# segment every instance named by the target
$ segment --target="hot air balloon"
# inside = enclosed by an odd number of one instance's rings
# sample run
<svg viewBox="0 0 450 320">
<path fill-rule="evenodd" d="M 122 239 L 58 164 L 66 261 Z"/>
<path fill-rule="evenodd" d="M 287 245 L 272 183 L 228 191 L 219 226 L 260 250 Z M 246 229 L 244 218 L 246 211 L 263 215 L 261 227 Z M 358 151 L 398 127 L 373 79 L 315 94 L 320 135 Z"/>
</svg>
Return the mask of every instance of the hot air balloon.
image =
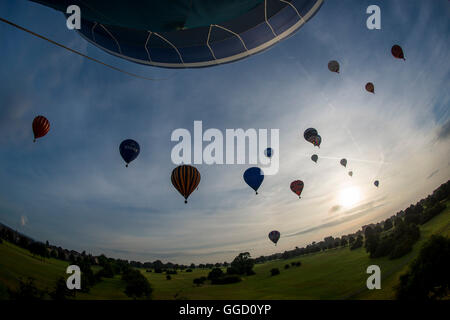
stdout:
<svg viewBox="0 0 450 320">
<path fill-rule="evenodd" d="M 315 162 L 316 164 L 318 160 L 318 156 L 315 154 L 311 156 L 311 160 Z"/>
<path fill-rule="evenodd" d="M 43 116 L 38 115 L 40 116 L 35 117 L 32 124 L 33 134 L 34 132 L 34 138 L 33 142 L 34 142 L 39 138 L 44 136 L 48 133 L 50 128 L 50 124 L 48 120 Z"/>
<path fill-rule="evenodd" d="M 270 148 L 265 149 L 264 154 L 269 158 L 271 158 L 273 154 L 273 149 L 269 147 Z"/>
<path fill-rule="evenodd" d="M 344 158 L 340 160 L 340 164 L 345 167 L 346 167 L 347 163 L 347 160 Z"/>
<path fill-rule="evenodd" d="M 351 178 L 353 174 L 353 173 L 354 172 L 350 171 L 348 173 Z"/>
<path fill-rule="evenodd" d="M 192 192 L 196 189 L 199 184 L 201 177 L 199 171 L 195 167 L 188 165 L 180 165 L 173 170 L 171 176 L 171 181 L 173 185 L 180 193 L 184 198 L 186 204 L 188 198 Z"/>
<path fill-rule="evenodd" d="M 304 187 L 304 185 L 303 181 L 299 180 L 295 180 L 290 184 L 290 188 L 292 191 L 293 192 L 299 196 L 299 198 L 300 200 L 300 196 Z"/>
<path fill-rule="evenodd" d="M 131 139 L 123 140 L 119 147 L 119 150 L 121 155 L 123 159 L 126 163 L 126 167 L 128 167 L 128 164 L 132 161 L 136 159 L 140 152 L 140 148 L 139 144 L 135 141 Z"/>
<path fill-rule="evenodd" d="M 377 179 L 374 183 L 374 184 L 377 188 L 379 186 L 379 182 Z"/>
<path fill-rule="evenodd" d="M 394 45 L 391 49 L 391 52 L 392 54 L 395 58 L 400 59 L 407 60 L 404 57 L 404 55 L 402 47 L 398 45 Z"/>
<path fill-rule="evenodd" d="M 273 231 L 271 231 L 268 236 L 271 241 L 276 245 L 280 237 L 280 232 L 275 230 Z"/>
<path fill-rule="evenodd" d="M 86 40 L 110 54 L 141 64 L 169 68 L 191 68 L 213 66 L 242 59 L 263 51 L 282 40 L 292 35 L 317 13 L 324 0 L 295 0 L 287 1 L 269 0 L 265 1 L 259 0 L 170 0 L 112 1 L 102 0 L 31 0 L 65 13 L 69 5 L 78 5 L 82 14 L 80 33 Z"/>
<path fill-rule="evenodd" d="M 260 168 L 256 167 L 251 167 L 245 171 L 243 176 L 244 180 L 251 188 L 255 190 L 256 194 L 258 194 L 257 190 L 258 190 L 264 179 L 264 174 L 262 170 Z"/>
<path fill-rule="evenodd" d="M 373 83 L 369 82 L 365 85 L 365 89 L 369 92 L 374 93 L 374 87 Z"/>
<path fill-rule="evenodd" d="M 339 73 L 340 67 L 338 62 L 334 60 L 330 61 L 329 61 L 328 65 L 328 69 L 332 72 L 334 72 Z"/>
<path fill-rule="evenodd" d="M 318 142 L 320 146 L 321 139 L 316 129 L 312 128 L 309 128 L 305 130 L 304 135 L 305 140 L 306 140 L 316 146 Z"/>
<path fill-rule="evenodd" d="M 319 147 L 320 149 L 320 145 L 322 140 L 320 135 L 315 136 L 312 140 L 314 141 L 312 141 L 313 145 Z"/>
</svg>

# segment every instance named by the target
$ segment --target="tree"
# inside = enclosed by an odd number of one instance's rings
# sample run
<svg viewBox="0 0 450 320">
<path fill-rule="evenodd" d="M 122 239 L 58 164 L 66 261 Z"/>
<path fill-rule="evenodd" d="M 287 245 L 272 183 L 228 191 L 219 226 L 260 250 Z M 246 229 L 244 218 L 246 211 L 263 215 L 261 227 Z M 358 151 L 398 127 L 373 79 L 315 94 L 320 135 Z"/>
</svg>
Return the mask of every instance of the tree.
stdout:
<svg viewBox="0 0 450 320">
<path fill-rule="evenodd" d="M 245 253 L 241 253 L 235 258 L 231 264 L 231 268 L 235 270 L 236 270 L 237 274 L 242 274 L 251 273 L 252 270 L 254 265 L 254 260 L 251 258 L 250 253 L 246 252 Z"/>
<path fill-rule="evenodd" d="M 387 219 L 384 224 L 384 231 L 386 231 L 392 229 L 393 225 L 392 221 L 390 220 L 392 219 Z"/>
<path fill-rule="evenodd" d="M 122 276 L 122 280 L 126 282 L 125 294 L 130 297 L 134 298 L 134 299 L 138 298 L 143 297 L 149 298 L 153 290 L 150 284 L 146 278 L 137 270 L 129 268 Z"/>
<path fill-rule="evenodd" d="M 55 287 L 53 291 L 49 293 L 50 297 L 54 300 L 65 300 L 69 297 L 74 297 L 75 295 L 75 291 L 67 288 L 66 280 L 62 277 L 60 277 L 56 282 Z"/>
<path fill-rule="evenodd" d="M 209 273 L 207 279 L 210 280 L 215 280 L 223 276 L 223 271 L 219 268 L 215 268 L 210 272 Z"/>
<path fill-rule="evenodd" d="M 280 273 L 279 269 L 278 268 L 274 268 L 272 269 L 271 270 L 271 276 L 279 275 Z"/>
<path fill-rule="evenodd" d="M 37 288 L 34 282 L 34 278 L 29 277 L 25 282 L 21 278 L 19 281 L 19 287 L 17 291 L 15 291 L 8 289 L 10 297 L 13 300 L 22 300 L 26 301 L 37 300 L 41 300 L 43 297 L 45 293 Z"/>
<path fill-rule="evenodd" d="M 396 295 L 398 299 L 409 299 L 420 300 L 439 299 L 448 296 L 449 292 L 450 282 L 449 269 L 450 271 L 450 238 L 437 235 L 433 235 L 423 246 L 417 258 L 412 263 L 409 271 L 400 277 L 400 283 L 396 289 Z"/>
</svg>

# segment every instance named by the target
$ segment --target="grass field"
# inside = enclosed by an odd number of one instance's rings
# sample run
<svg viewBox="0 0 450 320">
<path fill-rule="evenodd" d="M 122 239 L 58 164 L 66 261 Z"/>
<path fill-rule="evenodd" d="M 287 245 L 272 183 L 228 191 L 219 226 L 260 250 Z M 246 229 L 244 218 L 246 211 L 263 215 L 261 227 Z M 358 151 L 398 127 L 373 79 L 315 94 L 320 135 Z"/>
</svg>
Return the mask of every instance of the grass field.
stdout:
<svg viewBox="0 0 450 320">
<path fill-rule="evenodd" d="M 254 269 L 255 275 L 243 278 L 241 283 L 222 285 L 203 285 L 199 287 L 193 285 L 193 279 L 202 276 L 206 276 L 209 271 L 196 269 L 192 273 L 182 272 L 172 276 L 172 280 L 166 280 L 166 275 L 141 271 L 148 279 L 154 289 L 152 299 L 310 299 L 394 299 L 394 287 L 398 282 L 399 276 L 407 270 L 409 264 L 417 255 L 424 242 L 433 234 L 450 235 L 450 208 L 447 202 L 447 209 L 421 227 L 421 239 L 415 244 L 412 252 L 398 259 L 390 260 L 386 258 L 370 259 L 364 248 L 350 251 L 348 247 L 329 250 L 286 260 L 279 260 L 256 265 Z M 42 259 L 34 257 L 27 251 L 4 241 L 0 246 L 0 299 L 7 298 L 6 286 L 13 288 L 17 287 L 19 278 L 34 277 L 39 288 L 52 288 L 57 278 L 65 275 L 65 270 L 69 263 L 54 259 Z M 77 293 L 77 299 L 128 299 L 124 292 L 124 284 L 117 275 L 115 278 L 104 280 L 92 288 L 88 294 Z M 374 264 L 380 266 L 382 275 L 381 290 L 367 290 L 366 285 L 366 267 Z M 303 265 L 285 270 L 283 266 L 294 261 L 301 261 Z M 269 275 L 272 268 L 279 268 L 281 274 L 273 277 Z"/>
</svg>

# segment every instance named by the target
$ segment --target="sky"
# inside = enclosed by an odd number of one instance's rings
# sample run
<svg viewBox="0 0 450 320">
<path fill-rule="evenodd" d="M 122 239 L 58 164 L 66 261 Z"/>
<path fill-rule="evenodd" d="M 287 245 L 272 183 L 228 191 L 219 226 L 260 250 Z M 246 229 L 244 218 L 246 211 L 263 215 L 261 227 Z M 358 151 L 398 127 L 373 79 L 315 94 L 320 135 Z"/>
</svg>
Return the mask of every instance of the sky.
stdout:
<svg viewBox="0 0 450 320">
<path fill-rule="evenodd" d="M 60 13 L 28 1 L 0 0 L 0 16 L 112 65 L 147 77 L 166 78 L 160 81 L 147 81 L 131 77 L 96 64 L 4 24 L 0 24 L 0 75 L 0 175 L 0 221 L 35 239 L 71 249 L 144 262 L 158 259 L 185 264 L 230 261 L 241 252 L 250 252 L 253 257 L 294 249 L 330 235 L 335 237 L 355 232 L 363 225 L 381 221 L 425 197 L 450 177 L 449 65 L 450 5 L 446 0 L 422 1 L 360 1 L 354 0 L 326 1 L 316 15 L 294 35 L 265 52 L 234 63 L 202 69 L 171 70 L 138 65 L 107 54 L 65 27 L 65 19 Z M 202 120 L 204 129 L 280 129 L 280 170 L 276 175 L 266 176 L 257 196 L 243 181 L 242 174 L 250 165 L 196 165 L 201 174 L 200 188 L 191 195 L 188 205 L 171 184 L 170 175 L 175 166 L 171 160 L 171 151 L 175 144 L 170 138 L 175 129 L 184 128 L 193 132 L 194 120 Z M 117 149 L 121 141 L 128 138 L 138 141 L 142 149 L 139 157 L 126 169 Z M 49 134 L 34 144 L 31 122 L 39 114 L 45 115 L 52 125 Z M 366 8 L 374 3 L 381 8 L 381 30 L 368 30 Z M 315 148 L 303 139 L 303 130 L 315 127 L 322 137 L 321 149 Z M 305 185 L 301 201 L 289 189 L 290 181 L 302 179 Z M 390 49 L 393 44 L 401 44 L 407 61 L 392 58 Z M 281 237 L 276 248 L 267 238 L 271 230 L 280 230 Z M 328 60 L 340 61 L 341 74 L 328 72 Z M 369 81 L 375 84 L 375 95 L 367 93 L 363 86 Z M 314 152 L 320 156 L 317 165 L 309 159 Z M 338 164 L 341 158 L 348 159 L 347 169 Z M 373 187 L 374 180 L 380 180 L 380 188 Z"/>
</svg>

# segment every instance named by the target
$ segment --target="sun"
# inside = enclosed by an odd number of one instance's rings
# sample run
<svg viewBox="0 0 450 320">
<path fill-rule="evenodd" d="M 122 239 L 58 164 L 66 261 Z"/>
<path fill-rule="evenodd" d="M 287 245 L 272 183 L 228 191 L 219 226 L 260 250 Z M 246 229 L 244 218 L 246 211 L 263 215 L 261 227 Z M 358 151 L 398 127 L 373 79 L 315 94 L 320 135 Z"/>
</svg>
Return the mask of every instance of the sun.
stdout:
<svg viewBox="0 0 450 320">
<path fill-rule="evenodd" d="M 349 188 L 343 189 L 340 193 L 339 197 L 339 201 L 342 206 L 347 207 L 351 207 L 353 206 L 360 201 L 361 197 L 361 193 L 358 187 L 351 187 Z"/>
</svg>

